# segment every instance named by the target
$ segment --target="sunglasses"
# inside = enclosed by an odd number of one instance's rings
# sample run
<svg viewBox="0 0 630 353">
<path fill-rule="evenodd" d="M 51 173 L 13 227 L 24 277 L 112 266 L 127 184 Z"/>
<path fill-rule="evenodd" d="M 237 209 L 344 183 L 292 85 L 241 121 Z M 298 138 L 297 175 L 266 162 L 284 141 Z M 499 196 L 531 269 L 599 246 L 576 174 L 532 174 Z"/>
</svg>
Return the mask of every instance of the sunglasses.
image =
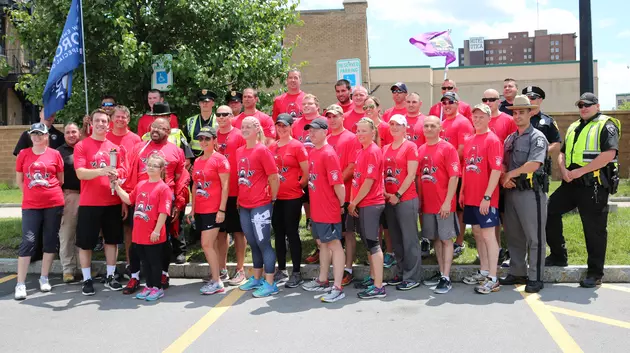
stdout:
<svg viewBox="0 0 630 353">
<path fill-rule="evenodd" d="M 113 107 L 115 104 L 116 103 L 106 102 L 104 103 L 102 103 L 102 107 Z"/>
<path fill-rule="evenodd" d="M 530 95 L 525 95 L 529 98 L 528 99 L 532 100 L 536 100 L 541 98 L 541 96 L 536 94 L 532 94 Z"/>
<path fill-rule="evenodd" d="M 36 132 L 32 132 L 31 135 L 42 136 L 45 134 L 43 133 L 38 131 Z"/>
<path fill-rule="evenodd" d="M 442 86 L 441 89 L 447 91 L 453 90 L 454 88 L 455 87 Z"/>
<path fill-rule="evenodd" d="M 392 93 L 398 94 L 402 93 L 406 93 L 406 92 L 401 90 L 395 89 L 396 90 L 392 90 Z"/>
<path fill-rule="evenodd" d="M 494 102 L 500 99 L 498 98 L 493 97 L 491 98 L 483 98 L 481 99 L 483 103 L 492 102 Z"/>
<path fill-rule="evenodd" d="M 584 107 L 588 108 L 596 104 L 588 103 L 578 103 L 578 105 L 577 105 L 579 109 L 586 108 Z"/>
<path fill-rule="evenodd" d="M 444 105 L 451 105 L 456 103 L 456 102 L 449 100 L 444 100 L 440 102 Z"/>
<path fill-rule="evenodd" d="M 231 113 L 216 113 L 214 114 L 218 117 L 227 117 L 233 114 Z"/>
<path fill-rule="evenodd" d="M 363 106 L 363 110 L 374 109 L 377 107 L 373 104 L 369 105 L 365 105 Z"/>
<path fill-rule="evenodd" d="M 202 136 L 197 138 L 199 139 L 197 140 L 202 141 L 211 141 L 212 139 L 213 138 Z"/>
</svg>

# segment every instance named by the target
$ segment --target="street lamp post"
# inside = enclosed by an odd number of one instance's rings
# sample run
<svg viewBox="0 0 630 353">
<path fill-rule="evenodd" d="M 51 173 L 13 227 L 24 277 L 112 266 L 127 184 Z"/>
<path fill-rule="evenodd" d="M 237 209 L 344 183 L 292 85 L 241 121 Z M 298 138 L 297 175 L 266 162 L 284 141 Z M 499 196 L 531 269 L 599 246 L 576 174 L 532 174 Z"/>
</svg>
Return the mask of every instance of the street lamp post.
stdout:
<svg viewBox="0 0 630 353">
<path fill-rule="evenodd" d="M 593 73 L 593 57 L 592 42 L 591 9 L 590 0 L 579 0 L 579 28 L 580 50 L 580 94 L 587 92 L 594 92 Z"/>
</svg>

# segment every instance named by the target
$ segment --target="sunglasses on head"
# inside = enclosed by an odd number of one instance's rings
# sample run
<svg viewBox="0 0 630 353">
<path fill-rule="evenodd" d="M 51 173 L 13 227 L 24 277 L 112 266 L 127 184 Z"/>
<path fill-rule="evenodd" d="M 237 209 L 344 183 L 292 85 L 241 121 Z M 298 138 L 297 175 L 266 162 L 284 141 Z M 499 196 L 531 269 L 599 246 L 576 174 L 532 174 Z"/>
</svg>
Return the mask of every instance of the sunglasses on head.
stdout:
<svg viewBox="0 0 630 353">
<path fill-rule="evenodd" d="M 451 105 L 457 103 L 451 100 L 443 100 L 440 102 L 444 105 Z"/>
<path fill-rule="evenodd" d="M 581 103 L 577 103 L 579 104 L 577 105 L 579 109 L 581 109 L 585 107 L 588 108 L 594 105 L 593 103 L 585 103 L 579 102 Z"/>
<path fill-rule="evenodd" d="M 231 113 L 216 113 L 214 114 L 218 117 L 227 117 L 231 115 Z"/>
<path fill-rule="evenodd" d="M 482 102 L 485 103 L 490 102 L 494 102 L 498 100 L 500 98 L 491 97 L 493 98 L 482 98 Z"/>
<path fill-rule="evenodd" d="M 442 86 L 441 89 L 444 90 L 449 91 L 454 89 L 454 87 L 450 86 Z"/>
<path fill-rule="evenodd" d="M 365 105 L 363 106 L 363 110 L 374 109 L 377 107 L 373 104 L 369 104 L 371 105 Z"/>
<path fill-rule="evenodd" d="M 397 89 L 393 90 L 392 89 L 392 93 L 396 93 L 398 94 L 402 93 L 406 93 L 405 91 Z"/>
</svg>

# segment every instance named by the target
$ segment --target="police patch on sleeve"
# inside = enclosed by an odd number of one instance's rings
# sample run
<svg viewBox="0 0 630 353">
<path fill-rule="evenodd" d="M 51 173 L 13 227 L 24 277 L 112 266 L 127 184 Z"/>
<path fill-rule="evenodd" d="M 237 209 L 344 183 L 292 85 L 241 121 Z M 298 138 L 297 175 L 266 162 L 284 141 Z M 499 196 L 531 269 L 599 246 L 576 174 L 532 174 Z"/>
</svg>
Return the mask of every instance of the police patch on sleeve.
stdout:
<svg viewBox="0 0 630 353">
<path fill-rule="evenodd" d="M 538 137 L 536 140 L 536 147 L 543 148 L 545 147 L 545 138 L 543 137 Z"/>
<path fill-rule="evenodd" d="M 617 131 L 616 127 L 612 124 L 607 124 L 606 127 L 610 135 L 615 136 L 617 135 Z"/>
</svg>

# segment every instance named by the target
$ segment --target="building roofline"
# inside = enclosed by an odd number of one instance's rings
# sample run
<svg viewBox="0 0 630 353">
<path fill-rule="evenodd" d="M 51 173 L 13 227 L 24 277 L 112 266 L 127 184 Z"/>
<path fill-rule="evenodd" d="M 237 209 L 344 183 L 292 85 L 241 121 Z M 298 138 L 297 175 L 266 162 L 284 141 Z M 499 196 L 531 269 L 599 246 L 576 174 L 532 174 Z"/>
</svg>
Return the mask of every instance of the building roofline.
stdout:
<svg viewBox="0 0 630 353">
<path fill-rule="evenodd" d="M 472 68 L 490 68 L 499 67 L 522 66 L 552 65 L 567 64 L 573 64 L 581 62 L 576 60 L 577 61 L 557 61 L 528 63 L 505 64 L 495 65 L 483 65 L 465 66 L 449 67 L 449 70 L 463 69 Z M 370 66 L 369 69 L 412 69 L 429 68 L 433 68 L 429 65 L 420 65 L 418 66 Z M 434 70 L 438 70 L 443 69 L 442 67 L 433 67 Z M 598 62 L 598 60 L 593 60 L 594 64 Z"/>
<path fill-rule="evenodd" d="M 616 93 L 616 95 L 630 95 L 630 93 Z"/>
<path fill-rule="evenodd" d="M 324 9 L 304 10 L 299 10 L 298 13 L 303 14 L 319 14 L 319 13 L 323 14 L 331 12 L 342 12 L 346 10 L 342 8 L 343 9 Z"/>
</svg>

